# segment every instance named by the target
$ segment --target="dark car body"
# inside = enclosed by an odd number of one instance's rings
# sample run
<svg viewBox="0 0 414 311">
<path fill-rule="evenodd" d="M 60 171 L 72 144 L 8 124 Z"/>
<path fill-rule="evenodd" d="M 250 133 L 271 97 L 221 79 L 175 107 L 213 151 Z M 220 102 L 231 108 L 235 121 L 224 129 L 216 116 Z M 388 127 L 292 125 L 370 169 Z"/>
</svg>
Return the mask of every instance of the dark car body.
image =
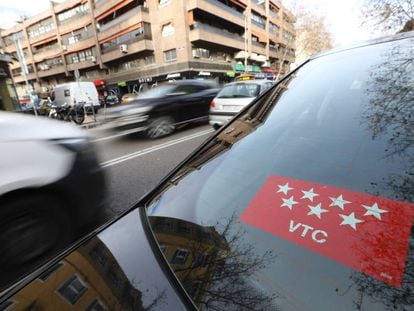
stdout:
<svg viewBox="0 0 414 311">
<path fill-rule="evenodd" d="M 4 289 L 1 303 L 10 310 L 32 306 L 54 310 L 70 307 L 77 310 L 123 309 L 128 310 L 176 310 L 187 309 L 228 310 L 412 310 L 414 306 L 413 153 L 412 129 L 413 121 L 413 93 L 414 32 L 317 56 L 293 72 L 239 113 L 237 117 L 211 137 L 130 210 L 117 220 L 94 233 L 32 274 Z"/>
<path fill-rule="evenodd" d="M 121 131 L 145 131 L 149 137 L 155 138 L 166 135 L 172 132 L 177 125 L 192 122 L 208 120 L 209 106 L 212 99 L 214 98 L 218 91 L 215 84 L 211 82 L 202 80 L 184 80 L 166 83 L 134 97 L 127 103 L 120 106 L 108 109 L 107 118 L 111 127 L 116 130 Z"/>
</svg>

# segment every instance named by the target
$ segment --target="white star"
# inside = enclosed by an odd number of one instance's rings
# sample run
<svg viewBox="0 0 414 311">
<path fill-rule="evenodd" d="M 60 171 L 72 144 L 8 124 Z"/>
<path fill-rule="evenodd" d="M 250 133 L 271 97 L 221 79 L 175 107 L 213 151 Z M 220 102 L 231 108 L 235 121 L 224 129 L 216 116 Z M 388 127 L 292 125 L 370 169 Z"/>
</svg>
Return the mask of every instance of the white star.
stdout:
<svg viewBox="0 0 414 311">
<path fill-rule="evenodd" d="M 353 211 L 349 216 L 340 214 L 338 215 L 344 219 L 340 225 L 347 225 L 351 226 L 355 231 L 356 229 L 356 224 L 364 222 L 365 221 L 355 218 L 355 215 Z"/>
<path fill-rule="evenodd" d="M 316 196 L 320 196 L 318 195 L 320 194 L 314 193 L 314 189 L 312 188 L 308 191 L 302 191 L 304 195 L 303 195 L 301 199 L 305 199 L 308 198 L 309 200 L 313 202 L 313 198 Z"/>
<path fill-rule="evenodd" d="M 284 184 L 286 185 L 278 185 L 279 189 L 277 192 L 277 193 L 279 192 L 283 192 L 286 196 L 288 192 L 288 191 L 293 189 L 294 188 L 290 188 L 288 185 L 288 183 Z"/>
<path fill-rule="evenodd" d="M 292 196 L 288 199 L 283 199 L 282 197 L 283 202 L 284 202 L 281 206 L 281 207 L 285 206 L 289 208 L 291 211 L 294 204 L 298 204 L 299 203 L 293 200 L 293 196 Z"/>
<path fill-rule="evenodd" d="M 384 213 L 389 212 L 386 210 L 380 209 L 377 204 L 378 203 L 375 203 L 371 206 L 361 205 L 367 210 L 366 213 L 365 212 L 364 216 L 368 216 L 371 215 L 380 220 L 381 220 L 381 214 Z"/>
<path fill-rule="evenodd" d="M 329 206 L 337 206 L 344 210 L 344 204 L 352 203 L 349 201 L 347 201 L 343 199 L 342 195 L 340 195 L 336 198 L 332 197 L 329 197 L 332 202 Z"/>
<path fill-rule="evenodd" d="M 311 215 L 316 215 L 320 220 L 321 218 L 321 214 L 329 211 L 321 208 L 321 203 L 320 203 L 315 206 L 311 206 L 309 205 L 307 206 L 311 209 L 310 210 L 307 214 L 308 216 Z"/>
</svg>

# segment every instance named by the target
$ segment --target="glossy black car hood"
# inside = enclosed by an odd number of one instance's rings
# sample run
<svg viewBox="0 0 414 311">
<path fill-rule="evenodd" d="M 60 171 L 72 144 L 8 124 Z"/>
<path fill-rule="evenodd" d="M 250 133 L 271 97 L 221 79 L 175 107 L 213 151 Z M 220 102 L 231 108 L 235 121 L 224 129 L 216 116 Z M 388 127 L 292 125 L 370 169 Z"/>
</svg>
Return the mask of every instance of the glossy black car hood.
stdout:
<svg viewBox="0 0 414 311">
<path fill-rule="evenodd" d="M 43 310 L 62 310 L 70 306 L 75 310 L 89 310 L 88 308 L 98 304 L 109 310 L 144 310 L 148 309 L 175 310 L 186 309 L 158 264 L 147 238 L 141 221 L 139 209 L 135 209 L 101 232 L 79 246 L 64 257 L 53 261 L 47 266 L 30 276 L 30 282 L 16 291 L 3 294 L 0 302 L 0 306 L 11 306 L 6 310 L 23 309 L 36 306 Z"/>
</svg>

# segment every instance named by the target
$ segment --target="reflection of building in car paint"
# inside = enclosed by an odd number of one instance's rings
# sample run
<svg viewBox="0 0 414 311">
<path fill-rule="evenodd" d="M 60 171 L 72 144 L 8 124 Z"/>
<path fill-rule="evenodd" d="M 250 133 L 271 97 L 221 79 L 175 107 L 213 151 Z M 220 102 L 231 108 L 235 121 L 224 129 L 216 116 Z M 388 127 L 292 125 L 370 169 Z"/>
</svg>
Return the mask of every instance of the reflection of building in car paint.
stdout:
<svg viewBox="0 0 414 311">
<path fill-rule="evenodd" d="M 189 222 L 177 219 L 161 217 L 150 217 L 150 222 L 164 255 L 183 285 L 187 292 L 196 303 L 203 301 L 206 294 L 211 283 L 212 278 L 220 272 L 230 251 L 229 246 L 225 238 L 216 231 L 214 227 L 205 227 Z"/>
<path fill-rule="evenodd" d="M 51 266 L 41 274 L 38 278 L 0 306 L 0 310 L 44 310 L 48 309 L 57 310 L 84 310 L 88 311 L 109 310 L 143 310 L 142 295 L 129 281 L 111 252 L 100 239 L 96 238 L 89 243 L 72 253 L 63 260 Z"/>
</svg>

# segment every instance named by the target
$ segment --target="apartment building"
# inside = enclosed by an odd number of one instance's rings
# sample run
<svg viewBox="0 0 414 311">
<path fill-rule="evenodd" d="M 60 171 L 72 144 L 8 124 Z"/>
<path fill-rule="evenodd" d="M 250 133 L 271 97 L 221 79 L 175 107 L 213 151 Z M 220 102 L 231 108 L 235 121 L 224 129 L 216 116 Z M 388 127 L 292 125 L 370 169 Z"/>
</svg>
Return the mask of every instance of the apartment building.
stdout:
<svg viewBox="0 0 414 311">
<path fill-rule="evenodd" d="M 295 18 L 278 0 L 68 0 L 62 3 L 50 2 L 50 9 L 24 20 L 12 28 L 0 31 L 4 51 L 13 55 L 16 60 L 9 66 L 19 95 L 25 94 L 25 77 L 32 88 L 39 92 L 45 92 L 54 85 L 74 80 L 77 73 L 83 81 L 94 81 L 98 87 L 123 93 L 138 89 L 142 85 L 151 84 L 170 79 L 209 78 L 224 82 L 230 81 L 237 73 L 250 72 L 258 77 L 282 75 L 289 69 L 290 63 L 294 62 Z"/>
</svg>

